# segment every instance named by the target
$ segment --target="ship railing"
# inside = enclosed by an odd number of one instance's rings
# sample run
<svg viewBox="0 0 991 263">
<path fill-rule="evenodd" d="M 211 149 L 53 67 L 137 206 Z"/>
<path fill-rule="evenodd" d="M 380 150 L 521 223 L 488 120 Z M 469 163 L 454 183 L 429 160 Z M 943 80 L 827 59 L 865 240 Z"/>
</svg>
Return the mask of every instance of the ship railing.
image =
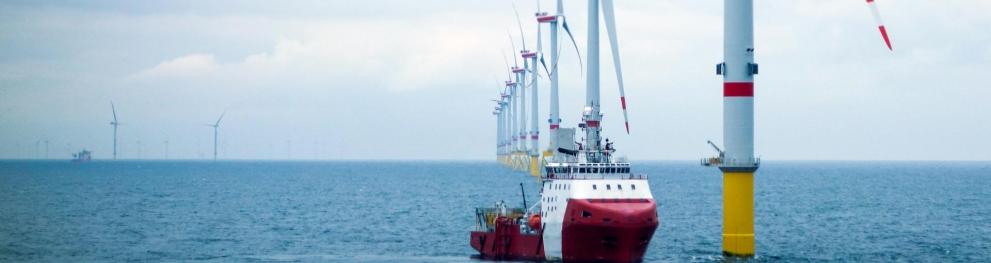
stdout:
<svg viewBox="0 0 991 263">
<path fill-rule="evenodd" d="M 646 180 L 648 179 L 647 175 L 643 174 L 628 174 L 624 175 L 604 173 L 593 174 L 585 173 L 551 173 L 544 176 L 544 179 L 558 179 L 581 180 L 597 180 L 606 179 L 629 180 Z"/>
<path fill-rule="evenodd" d="M 759 167 L 761 162 L 760 157 L 751 158 L 745 159 L 724 159 L 720 157 L 712 157 L 708 158 L 701 158 L 701 165 L 705 166 L 728 167 Z"/>
<path fill-rule="evenodd" d="M 490 207 L 486 208 L 475 208 L 476 218 L 476 230 L 481 231 L 493 231 L 495 228 L 495 222 L 498 217 L 503 216 L 515 221 L 521 218 L 525 215 L 525 210 L 521 208 L 495 208 Z"/>
</svg>

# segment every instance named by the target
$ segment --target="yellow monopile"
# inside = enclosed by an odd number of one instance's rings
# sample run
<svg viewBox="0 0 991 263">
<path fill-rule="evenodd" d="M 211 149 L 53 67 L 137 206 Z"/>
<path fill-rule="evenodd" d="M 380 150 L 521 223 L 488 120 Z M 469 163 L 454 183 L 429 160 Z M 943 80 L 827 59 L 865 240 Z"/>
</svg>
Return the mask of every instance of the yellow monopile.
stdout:
<svg viewBox="0 0 991 263">
<path fill-rule="evenodd" d="M 753 256 L 755 251 L 754 238 L 754 216 L 753 209 L 754 205 L 753 190 L 753 172 L 724 172 L 724 188 L 723 207 L 724 211 L 723 222 L 723 249 L 724 253 L 734 256 Z"/>
<path fill-rule="evenodd" d="M 535 177 L 539 177 L 541 173 L 540 168 L 540 162 L 538 162 L 538 157 L 536 156 L 531 156 L 530 159 L 530 165 L 529 170 L 531 175 Z"/>
</svg>

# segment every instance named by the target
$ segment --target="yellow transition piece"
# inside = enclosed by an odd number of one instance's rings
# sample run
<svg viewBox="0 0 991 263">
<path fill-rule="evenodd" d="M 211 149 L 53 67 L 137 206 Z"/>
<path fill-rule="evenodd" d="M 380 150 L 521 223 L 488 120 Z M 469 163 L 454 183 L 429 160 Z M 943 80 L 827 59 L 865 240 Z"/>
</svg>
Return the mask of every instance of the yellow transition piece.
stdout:
<svg viewBox="0 0 991 263">
<path fill-rule="evenodd" d="M 541 173 L 540 166 L 541 166 L 537 156 L 532 156 L 531 155 L 529 165 L 530 163 L 529 171 L 530 169 L 530 174 L 535 177 L 539 177 Z"/>
<path fill-rule="evenodd" d="M 741 256 L 745 257 L 754 255 L 755 248 L 754 241 L 754 216 L 753 209 L 754 205 L 753 190 L 753 172 L 724 172 L 723 199 L 723 207 L 724 211 L 723 220 L 723 253 L 732 256 Z"/>
</svg>

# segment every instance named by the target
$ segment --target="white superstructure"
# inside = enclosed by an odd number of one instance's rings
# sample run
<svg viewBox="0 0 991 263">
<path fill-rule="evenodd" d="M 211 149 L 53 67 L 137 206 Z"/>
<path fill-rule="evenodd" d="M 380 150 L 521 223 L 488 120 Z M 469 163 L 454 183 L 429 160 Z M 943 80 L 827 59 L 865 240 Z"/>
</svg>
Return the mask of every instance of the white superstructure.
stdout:
<svg viewBox="0 0 991 263">
<path fill-rule="evenodd" d="M 561 259 L 562 231 L 566 217 L 565 213 L 570 200 L 575 199 L 602 200 L 654 200 L 646 176 L 631 174 L 629 163 L 574 163 L 549 163 L 545 168 L 544 173 L 548 175 L 543 181 L 540 210 L 544 229 L 543 233 L 545 254 L 548 260 Z M 577 211 L 577 216 L 582 216 L 582 211 Z"/>
</svg>

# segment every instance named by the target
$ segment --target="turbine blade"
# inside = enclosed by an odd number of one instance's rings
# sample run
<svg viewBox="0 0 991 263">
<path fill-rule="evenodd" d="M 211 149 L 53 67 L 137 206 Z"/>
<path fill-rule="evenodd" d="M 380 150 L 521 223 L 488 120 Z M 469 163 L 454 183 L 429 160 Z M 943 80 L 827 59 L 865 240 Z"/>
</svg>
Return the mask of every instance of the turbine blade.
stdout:
<svg viewBox="0 0 991 263">
<path fill-rule="evenodd" d="M 610 43 L 618 85 L 625 124 L 627 133 L 629 134 L 629 124 L 626 104 L 624 84 L 622 72 L 621 61 L 619 51 L 617 34 L 615 24 L 615 17 L 613 4 L 613 0 L 602 0 L 602 7 L 603 17 Z"/>
<path fill-rule="evenodd" d="M 226 111 L 222 113 L 214 125 L 215 126 L 219 126 L 219 124 L 223 118 L 226 113 Z"/>
<path fill-rule="evenodd" d="M 500 53 L 501 53 L 505 63 L 507 69 L 511 68 L 508 63 L 508 60 L 503 50 L 501 50 Z M 512 78 L 512 76 L 511 72 L 507 71 L 507 74 L 509 78 Z M 514 63 L 515 61 L 515 56 L 514 58 Z"/>
<path fill-rule="evenodd" d="M 111 100 L 111 104 L 113 116 L 114 122 L 117 122 L 118 121 L 117 118 L 114 104 Z"/>
<path fill-rule="evenodd" d="M 879 31 L 889 50 L 893 51 L 893 49 L 886 29 L 876 5 L 875 0 L 866 0 L 875 21 L 878 26 Z"/>
<path fill-rule="evenodd" d="M 516 18 L 521 36 L 522 49 L 526 49 L 525 35 L 524 33 L 522 24 L 517 7 L 516 8 L 515 2 L 511 2 L 516 16 Z"/>
<path fill-rule="evenodd" d="M 582 60 L 581 54 L 574 37 L 564 17 L 562 17 L 562 27 L 565 31 L 566 33 L 569 37 L 574 46 L 578 57 L 580 69 L 580 73 L 583 75 L 583 67 L 584 63 Z M 556 65 L 557 63 L 555 62 L 555 71 L 557 66 Z"/>
<path fill-rule="evenodd" d="M 515 42 L 512 37 L 511 33 L 507 28 L 507 33 L 509 37 L 509 39 L 511 43 L 512 50 L 511 51 L 512 56 L 514 59 L 514 67 L 518 67 L 518 61 L 515 55 L 516 50 L 515 46 Z"/>
<path fill-rule="evenodd" d="M 548 68 L 543 56 L 540 57 L 540 62 L 543 67 L 545 70 L 545 72 L 549 78 L 551 75 L 551 73 L 549 69 Z"/>
</svg>

